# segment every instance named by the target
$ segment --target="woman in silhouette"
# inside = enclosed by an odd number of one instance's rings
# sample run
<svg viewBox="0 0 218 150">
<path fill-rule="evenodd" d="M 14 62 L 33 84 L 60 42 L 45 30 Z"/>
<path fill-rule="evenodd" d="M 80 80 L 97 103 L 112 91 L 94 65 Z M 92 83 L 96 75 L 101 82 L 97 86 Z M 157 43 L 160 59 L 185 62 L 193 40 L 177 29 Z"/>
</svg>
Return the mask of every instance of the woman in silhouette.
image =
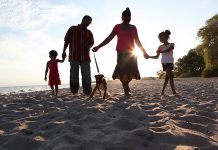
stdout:
<svg viewBox="0 0 218 150">
<path fill-rule="evenodd" d="M 93 52 L 95 52 L 99 49 L 107 44 L 116 36 L 117 36 L 117 44 L 116 48 L 117 54 L 117 62 L 113 75 L 113 79 L 119 79 L 121 82 L 126 96 L 130 96 L 131 95 L 131 91 L 129 87 L 129 84 L 132 79 L 140 80 L 140 74 L 138 69 L 137 58 L 134 52 L 135 43 L 140 48 L 143 53 L 145 58 L 147 59 L 148 55 L 142 45 L 140 41 L 138 36 L 137 29 L 134 25 L 130 24 L 131 18 L 131 13 L 129 8 L 125 8 L 127 9 L 122 12 L 122 23 L 115 25 L 112 31 L 108 37 L 101 43 L 97 46 L 92 49 Z"/>
</svg>

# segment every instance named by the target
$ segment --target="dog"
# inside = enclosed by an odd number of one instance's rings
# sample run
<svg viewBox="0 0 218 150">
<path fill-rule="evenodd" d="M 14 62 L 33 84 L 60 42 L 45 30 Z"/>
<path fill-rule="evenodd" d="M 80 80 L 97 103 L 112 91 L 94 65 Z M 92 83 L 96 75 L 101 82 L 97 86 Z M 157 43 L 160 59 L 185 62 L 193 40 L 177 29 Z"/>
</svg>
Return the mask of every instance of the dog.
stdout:
<svg viewBox="0 0 218 150">
<path fill-rule="evenodd" d="M 97 89 L 99 92 L 101 97 L 101 90 L 105 91 L 104 92 L 103 97 L 104 100 L 106 98 L 107 92 L 107 83 L 105 79 L 103 74 L 97 74 L 99 75 L 95 75 L 96 83 L 95 87 L 94 88 L 89 97 L 90 98 L 92 98 L 94 95 Z"/>
</svg>

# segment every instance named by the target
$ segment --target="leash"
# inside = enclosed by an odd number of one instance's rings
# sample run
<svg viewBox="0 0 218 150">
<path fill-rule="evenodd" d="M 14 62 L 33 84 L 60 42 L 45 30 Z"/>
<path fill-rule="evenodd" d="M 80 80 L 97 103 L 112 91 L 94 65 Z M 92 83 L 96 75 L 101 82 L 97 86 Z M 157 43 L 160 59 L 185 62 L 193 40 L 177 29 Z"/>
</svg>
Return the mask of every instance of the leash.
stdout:
<svg viewBox="0 0 218 150">
<path fill-rule="evenodd" d="M 95 62 L 98 74 L 100 73 L 97 61 L 95 55 L 95 53 L 93 53 L 94 55 Z"/>
</svg>

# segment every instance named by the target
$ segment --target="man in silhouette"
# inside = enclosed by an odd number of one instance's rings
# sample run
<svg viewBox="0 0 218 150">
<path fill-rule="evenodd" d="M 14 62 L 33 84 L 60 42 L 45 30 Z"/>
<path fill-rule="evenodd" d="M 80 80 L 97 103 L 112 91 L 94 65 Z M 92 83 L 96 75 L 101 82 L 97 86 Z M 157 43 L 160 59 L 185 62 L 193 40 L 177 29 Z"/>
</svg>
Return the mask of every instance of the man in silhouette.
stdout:
<svg viewBox="0 0 218 150">
<path fill-rule="evenodd" d="M 83 93 L 89 96 L 92 90 L 91 83 L 91 78 L 90 61 L 91 63 L 89 52 L 94 43 L 94 40 L 92 32 L 86 28 L 91 24 L 93 18 L 89 17 L 91 16 L 85 15 L 82 20 L 81 24 L 80 24 L 76 26 L 71 26 L 68 30 L 65 36 L 64 40 L 64 44 L 62 56 L 64 58 L 66 55 L 66 50 L 69 44 L 69 57 L 68 57 L 70 64 L 70 87 L 71 91 L 73 94 L 77 94 L 79 89 L 79 67 L 81 68 L 82 82 Z"/>
</svg>

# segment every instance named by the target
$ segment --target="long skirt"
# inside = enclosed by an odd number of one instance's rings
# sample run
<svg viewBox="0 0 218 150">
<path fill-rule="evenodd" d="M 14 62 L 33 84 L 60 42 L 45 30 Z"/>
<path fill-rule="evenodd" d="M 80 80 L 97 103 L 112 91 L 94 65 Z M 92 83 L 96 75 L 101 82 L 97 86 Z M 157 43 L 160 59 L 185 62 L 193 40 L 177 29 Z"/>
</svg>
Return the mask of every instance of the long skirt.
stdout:
<svg viewBox="0 0 218 150">
<path fill-rule="evenodd" d="M 132 52 L 117 52 L 117 63 L 113 74 L 112 77 L 115 81 L 115 79 L 119 79 L 123 82 L 128 82 L 132 80 L 133 79 L 139 80 L 141 79 L 140 74 L 138 68 L 137 59 L 136 55 Z"/>
</svg>

